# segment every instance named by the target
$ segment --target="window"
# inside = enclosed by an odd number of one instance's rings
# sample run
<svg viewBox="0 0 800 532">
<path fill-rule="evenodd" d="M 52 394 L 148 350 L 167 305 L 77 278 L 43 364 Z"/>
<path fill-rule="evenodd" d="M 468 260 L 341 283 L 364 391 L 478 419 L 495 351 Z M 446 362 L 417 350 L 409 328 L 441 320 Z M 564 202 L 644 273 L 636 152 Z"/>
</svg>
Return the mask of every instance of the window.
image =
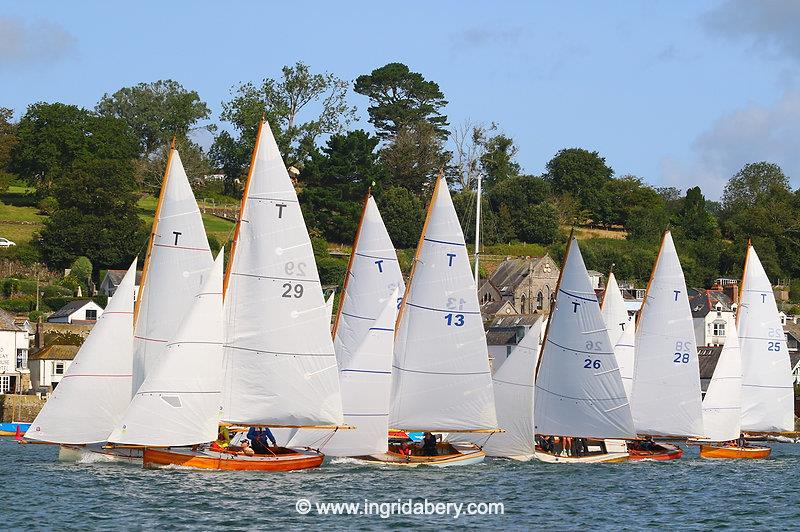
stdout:
<svg viewBox="0 0 800 532">
<path fill-rule="evenodd" d="M 64 362 L 55 362 L 54 365 L 54 374 L 57 375 L 63 375 L 64 373 Z"/>
<path fill-rule="evenodd" d="M 27 349 L 19 349 L 19 347 L 16 351 L 16 369 L 20 370 L 23 369 L 27 369 Z"/>
<path fill-rule="evenodd" d="M 725 335 L 725 327 L 726 323 L 723 321 L 715 321 L 713 324 L 713 328 L 712 332 L 714 336 L 720 336 L 724 337 Z"/>
<path fill-rule="evenodd" d="M 4 393 L 3 394 L 12 392 L 11 385 L 11 376 L 0 376 L 0 393 Z"/>
<path fill-rule="evenodd" d="M 543 309 L 543 304 L 544 298 L 542 293 L 540 290 L 537 295 L 537 307 L 538 311 Z"/>
<path fill-rule="evenodd" d="M 521 314 L 525 314 L 526 312 L 526 299 L 525 295 L 523 295 L 521 296 L 520 307 L 520 312 Z"/>
<path fill-rule="evenodd" d="M 86 318 L 84 319 L 89 320 L 97 320 L 97 310 L 95 309 L 87 309 L 85 314 Z"/>
</svg>

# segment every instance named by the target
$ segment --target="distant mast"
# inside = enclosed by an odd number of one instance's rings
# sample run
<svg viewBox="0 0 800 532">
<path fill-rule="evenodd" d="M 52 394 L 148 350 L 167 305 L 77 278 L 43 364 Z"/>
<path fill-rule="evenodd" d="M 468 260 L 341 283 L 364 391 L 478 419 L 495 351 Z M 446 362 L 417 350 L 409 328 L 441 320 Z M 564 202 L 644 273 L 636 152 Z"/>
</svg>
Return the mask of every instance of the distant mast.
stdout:
<svg viewBox="0 0 800 532">
<path fill-rule="evenodd" d="M 474 271 L 474 276 L 476 283 L 476 288 L 479 280 L 479 246 L 480 242 L 479 238 L 480 232 L 481 199 L 482 181 L 482 177 L 480 173 L 477 174 L 477 191 L 476 214 L 475 241 L 475 249 L 474 254 L 475 258 Z"/>
</svg>

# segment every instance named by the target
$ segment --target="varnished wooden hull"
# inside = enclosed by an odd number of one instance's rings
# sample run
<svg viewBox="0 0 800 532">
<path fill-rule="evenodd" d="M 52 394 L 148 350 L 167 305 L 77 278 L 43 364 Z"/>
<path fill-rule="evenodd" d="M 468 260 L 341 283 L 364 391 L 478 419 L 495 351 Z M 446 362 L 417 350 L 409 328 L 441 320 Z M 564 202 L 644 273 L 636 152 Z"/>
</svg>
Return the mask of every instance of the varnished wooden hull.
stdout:
<svg viewBox="0 0 800 532">
<path fill-rule="evenodd" d="M 486 453 L 474 444 L 453 442 L 437 446 L 441 449 L 448 447 L 449 451 L 435 456 L 421 456 L 413 455 L 409 457 L 390 451 L 383 453 L 369 456 L 359 457 L 359 459 L 369 462 L 402 467 L 414 467 L 423 466 L 444 467 L 470 465 L 482 462 L 485 458 Z"/>
<path fill-rule="evenodd" d="M 99 463 L 106 462 L 137 464 L 142 464 L 142 450 L 137 448 L 113 448 L 107 449 L 103 448 L 103 444 L 91 444 L 89 445 L 60 445 L 59 448 L 58 460 L 62 462 Z"/>
<path fill-rule="evenodd" d="M 312 451 L 297 451 L 280 448 L 278 453 L 274 455 L 263 455 L 249 456 L 208 450 L 172 449 L 154 449 L 148 448 L 144 451 L 143 462 L 144 468 L 156 468 L 176 466 L 200 469 L 242 471 L 289 471 L 316 468 L 320 466 L 325 458 L 323 454 Z"/>
<path fill-rule="evenodd" d="M 679 459 L 683 456 L 683 451 L 679 446 L 662 443 L 658 443 L 655 450 L 649 451 L 629 449 L 629 460 L 656 461 L 665 461 Z"/>
<path fill-rule="evenodd" d="M 611 463 L 624 462 L 628 460 L 628 453 L 614 453 L 593 454 L 582 456 L 565 456 L 548 453 L 537 450 L 534 457 L 541 462 L 550 463 L 576 463 Z"/>
<path fill-rule="evenodd" d="M 771 448 L 765 447 L 750 446 L 746 447 L 719 446 L 703 444 L 700 449 L 700 457 L 710 459 L 760 459 L 767 458 L 771 452 Z"/>
</svg>

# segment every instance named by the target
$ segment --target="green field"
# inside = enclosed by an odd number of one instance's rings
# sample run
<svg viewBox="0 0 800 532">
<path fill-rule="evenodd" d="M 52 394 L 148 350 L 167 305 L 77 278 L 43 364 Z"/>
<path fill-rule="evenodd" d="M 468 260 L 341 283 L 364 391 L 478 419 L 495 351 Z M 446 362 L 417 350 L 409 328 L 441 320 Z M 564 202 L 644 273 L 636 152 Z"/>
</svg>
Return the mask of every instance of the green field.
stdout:
<svg viewBox="0 0 800 532">
<path fill-rule="evenodd" d="M 205 229 L 208 235 L 213 235 L 221 245 L 226 245 L 227 241 L 232 238 L 233 233 L 234 223 L 209 214 L 202 214 Z M 139 217 L 150 225 L 152 224 L 157 203 L 157 198 L 153 196 L 144 196 L 137 203 Z"/>
</svg>

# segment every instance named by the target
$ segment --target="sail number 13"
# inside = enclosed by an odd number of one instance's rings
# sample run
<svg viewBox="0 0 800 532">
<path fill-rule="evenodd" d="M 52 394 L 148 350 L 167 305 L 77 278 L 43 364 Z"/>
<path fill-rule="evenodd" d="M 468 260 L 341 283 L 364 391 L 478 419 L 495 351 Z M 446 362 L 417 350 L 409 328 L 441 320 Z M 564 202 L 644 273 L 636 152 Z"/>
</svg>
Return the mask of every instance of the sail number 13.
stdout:
<svg viewBox="0 0 800 532">
<path fill-rule="evenodd" d="M 459 327 L 463 326 L 465 322 L 465 318 L 464 314 L 457 314 L 449 313 L 444 316 L 447 326 L 454 326 Z"/>
</svg>

